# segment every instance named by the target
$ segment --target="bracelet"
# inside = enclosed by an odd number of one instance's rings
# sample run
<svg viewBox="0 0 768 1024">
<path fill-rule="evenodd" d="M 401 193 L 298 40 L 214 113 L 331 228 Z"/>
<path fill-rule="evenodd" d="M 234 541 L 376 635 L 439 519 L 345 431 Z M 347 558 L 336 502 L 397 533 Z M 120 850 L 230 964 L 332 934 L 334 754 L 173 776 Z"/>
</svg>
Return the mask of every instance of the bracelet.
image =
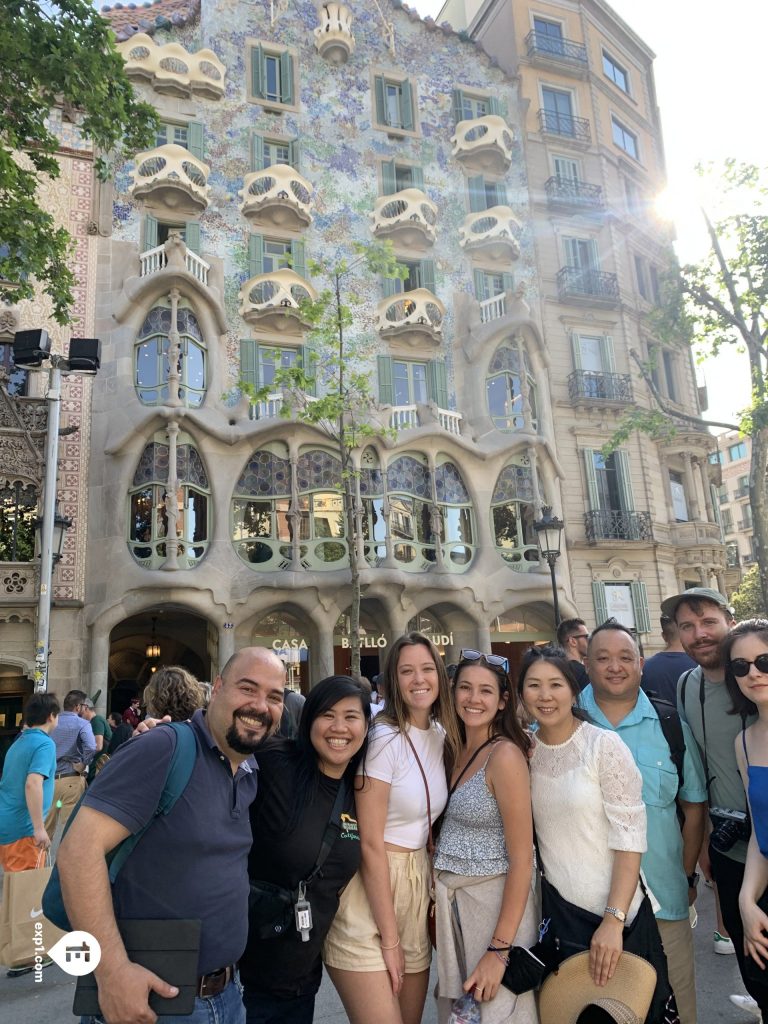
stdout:
<svg viewBox="0 0 768 1024">
<path fill-rule="evenodd" d="M 400 944 L 400 939 L 399 936 L 397 940 L 393 945 L 388 945 L 380 944 L 380 948 L 383 950 L 391 950 L 397 948 Z"/>
<path fill-rule="evenodd" d="M 495 954 L 505 965 L 509 965 L 509 957 L 505 955 L 503 951 L 492 946 L 487 947 L 487 951 Z M 504 947 L 508 949 L 510 947 Z"/>
</svg>

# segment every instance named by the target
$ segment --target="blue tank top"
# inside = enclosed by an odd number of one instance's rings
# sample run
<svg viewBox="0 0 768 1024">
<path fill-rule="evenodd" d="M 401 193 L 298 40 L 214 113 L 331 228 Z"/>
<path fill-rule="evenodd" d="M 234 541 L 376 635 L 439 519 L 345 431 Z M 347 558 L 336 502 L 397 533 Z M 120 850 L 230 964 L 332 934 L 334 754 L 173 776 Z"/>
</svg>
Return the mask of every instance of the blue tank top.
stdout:
<svg viewBox="0 0 768 1024">
<path fill-rule="evenodd" d="M 762 766 L 754 766 L 749 763 L 745 737 L 745 730 L 742 728 L 742 742 L 748 770 L 748 793 L 752 816 L 752 824 L 760 851 L 764 857 L 768 857 L 768 767 Z"/>
</svg>

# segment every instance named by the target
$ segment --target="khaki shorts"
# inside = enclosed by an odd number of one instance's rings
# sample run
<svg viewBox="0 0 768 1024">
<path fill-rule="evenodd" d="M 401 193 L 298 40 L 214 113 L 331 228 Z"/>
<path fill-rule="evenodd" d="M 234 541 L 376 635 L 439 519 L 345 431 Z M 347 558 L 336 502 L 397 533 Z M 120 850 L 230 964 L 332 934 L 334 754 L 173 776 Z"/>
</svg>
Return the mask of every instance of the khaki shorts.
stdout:
<svg viewBox="0 0 768 1024">
<path fill-rule="evenodd" d="M 411 852 L 387 851 L 391 887 L 400 943 L 405 955 L 405 973 L 419 973 L 429 969 L 432 951 L 427 929 L 427 915 L 429 903 L 430 870 L 427 852 L 424 848 Z M 358 872 L 350 882 L 341 897 L 340 905 L 324 944 L 323 959 L 327 966 L 357 972 L 386 971 L 386 966 L 381 951 L 381 939 L 367 899 L 361 878 Z"/>
</svg>

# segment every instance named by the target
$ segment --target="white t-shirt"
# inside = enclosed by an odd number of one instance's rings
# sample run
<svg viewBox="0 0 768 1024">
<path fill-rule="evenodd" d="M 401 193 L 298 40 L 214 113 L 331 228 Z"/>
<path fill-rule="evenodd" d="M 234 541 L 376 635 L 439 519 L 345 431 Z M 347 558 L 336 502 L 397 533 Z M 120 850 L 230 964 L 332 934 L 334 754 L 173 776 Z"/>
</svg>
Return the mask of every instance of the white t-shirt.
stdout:
<svg viewBox="0 0 768 1024">
<path fill-rule="evenodd" d="M 427 803 L 424 781 L 410 745 L 405 736 L 390 724 L 378 722 L 372 727 L 364 769 L 365 775 L 391 785 L 384 834 L 384 842 L 414 850 L 426 846 L 428 836 Z M 447 785 L 443 760 L 444 730 L 438 723 L 432 723 L 427 731 L 410 726 L 408 734 L 417 752 L 429 786 L 431 816 L 433 823 L 447 804 Z"/>
</svg>

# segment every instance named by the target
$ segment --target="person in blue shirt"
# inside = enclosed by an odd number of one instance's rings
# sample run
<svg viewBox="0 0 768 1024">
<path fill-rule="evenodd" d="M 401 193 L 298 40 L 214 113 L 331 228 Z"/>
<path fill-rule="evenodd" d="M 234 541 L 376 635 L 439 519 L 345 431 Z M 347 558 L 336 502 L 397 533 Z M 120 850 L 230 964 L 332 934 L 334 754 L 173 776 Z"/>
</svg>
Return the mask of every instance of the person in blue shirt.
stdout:
<svg viewBox="0 0 768 1024">
<path fill-rule="evenodd" d="M 659 652 L 646 660 L 644 664 L 641 683 L 642 688 L 645 692 L 668 701 L 676 706 L 677 701 L 677 683 L 683 673 L 696 667 L 697 663 L 683 650 L 676 623 L 669 616 L 662 614 L 660 618 L 661 632 L 667 648 L 663 651 Z"/>
<path fill-rule="evenodd" d="M 57 724 L 60 707 L 56 695 L 51 693 L 33 694 L 27 703 L 23 715 L 24 728 L 12 745 L 6 755 L 0 787 L 0 863 L 6 872 L 22 871 L 36 868 L 41 851 L 49 849 L 51 840 L 44 826 L 44 818 L 52 802 L 56 767 L 56 747 L 49 734 Z"/>
<path fill-rule="evenodd" d="M 696 864 L 704 833 L 707 797 L 703 767 L 689 726 L 681 721 L 685 746 L 682 786 L 656 711 L 640 686 L 643 662 L 634 636 L 616 620 L 610 620 L 593 631 L 589 644 L 587 669 L 591 684 L 580 693 L 580 705 L 591 717 L 595 725 L 617 732 L 630 750 L 643 779 L 643 800 L 646 806 L 648 847 L 640 864 L 649 888 L 660 905 L 655 914 L 667 958 L 670 981 L 677 1001 L 681 1024 L 696 1024 L 696 1004 L 693 939 L 689 921 L 689 905 L 695 901 L 698 878 Z M 681 831 L 677 816 L 677 800 L 686 819 Z"/>
</svg>

